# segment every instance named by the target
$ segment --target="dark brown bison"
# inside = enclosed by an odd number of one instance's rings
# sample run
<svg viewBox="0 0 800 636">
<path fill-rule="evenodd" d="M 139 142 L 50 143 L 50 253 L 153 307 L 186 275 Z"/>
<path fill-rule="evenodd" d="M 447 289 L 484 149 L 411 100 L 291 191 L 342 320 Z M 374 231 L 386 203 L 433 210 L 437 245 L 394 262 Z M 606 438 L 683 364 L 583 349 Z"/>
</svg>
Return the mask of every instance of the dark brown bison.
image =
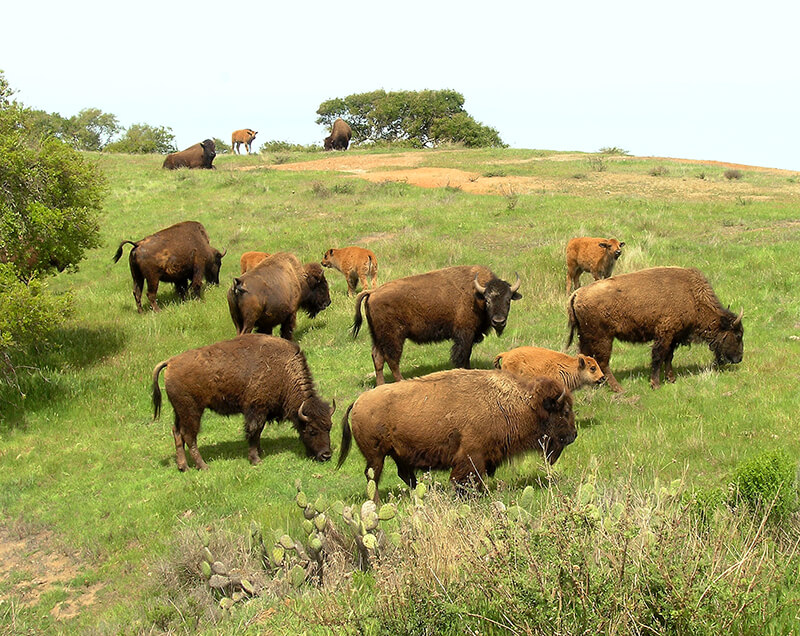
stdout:
<svg viewBox="0 0 800 636">
<path fill-rule="evenodd" d="M 531 346 L 522 346 L 497 355 L 494 360 L 494 367 L 510 372 L 532 377 L 539 376 L 549 377 L 563 383 L 571 392 L 589 385 L 599 385 L 605 381 L 605 377 L 594 358 L 580 354 L 575 357 L 559 352 L 543 348 Z"/>
<path fill-rule="evenodd" d="M 590 272 L 595 280 L 606 278 L 610 277 L 616 263 L 622 252 L 621 248 L 626 244 L 615 239 L 581 237 L 571 239 L 567 245 L 566 251 L 567 273 L 567 294 L 574 288 L 580 287 L 579 279 L 583 272 Z"/>
<path fill-rule="evenodd" d="M 237 130 L 232 133 L 232 149 L 235 154 L 240 154 L 240 146 L 244 144 L 247 154 L 250 154 L 252 141 L 256 138 L 257 132 L 251 129 L 240 129 L 242 130 Z"/>
<path fill-rule="evenodd" d="M 452 339 L 451 360 L 454 367 L 469 368 L 472 346 L 477 343 L 493 328 L 500 336 L 507 322 L 511 301 L 521 299 L 519 276 L 513 286 L 498 278 L 487 268 L 479 266 L 457 266 L 390 281 L 373 290 L 362 291 L 357 297 L 355 316 L 352 333 L 356 338 L 362 324 L 361 305 L 363 301 L 373 344 L 372 351 L 377 386 L 384 383 L 383 370 L 386 361 L 396 381 L 402 380 L 399 365 L 405 339 L 419 344 Z"/>
<path fill-rule="evenodd" d="M 608 366 L 614 338 L 628 342 L 652 342 L 651 386 L 656 389 L 660 384 L 661 367 L 665 367 L 667 381 L 674 382 L 675 376 L 671 363 L 676 346 L 697 341 L 707 342 L 718 364 L 739 363 L 743 356 L 743 339 L 742 312 L 738 316 L 722 306 L 702 273 L 695 268 L 658 267 L 600 280 L 575 291 L 569 299 L 568 312 L 570 330 L 567 347 L 571 344 L 576 329 L 579 336 L 579 352 L 594 357 L 605 374 L 609 385 L 615 391 L 623 390 Z"/>
<path fill-rule="evenodd" d="M 293 254 L 282 252 L 267 257 L 239 277 L 235 278 L 227 296 L 230 313 L 238 334 L 250 333 L 256 327 L 260 332 L 271 333 L 275 325 L 281 325 L 280 336 L 291 341 L 296 322 L 296 313 L 301 307 L 312 318 L 330 304 L 330 298 L 328 284 L 320 264 L 315 262 L 303 266 Z"/>
<path fill-rule="evenodd" d="M 159 311 L 156 299 L 159 281 L 174 283 L 177 293 L 183 301 L 190 285 L 195 296 L 199 296 L 203 278 L 210 284 L 218 284 L 221 262 L 227 250 L 221 253 L 210 245 L 208 234 L 201 223 L 193 221 L 186 221 L 171 226 L 135 242 L 126 240 L 121 243 L 113 259 L 115 263 L 121 258 L 123 245 L 127 243 L 133 245 L 129 258 L 129 263 L 134 285 L 133 290 L 134 297 L 139 313 L 143 311 L 141 300 L 144 281 L 147 280 L 147 297 L 153 310 Z"/>
<path fill-rule="evenodd" d="M 244 253 L 243 253 L 240 259 L 240 269 L 241 273 L 244 273 L 259 263 L 271 254 L 258 251 L 249 251 Z"/>
<path fill-rule="evenodd" d="M 212 163 L 216 155 L 215 148 L 215 143 L 211 138 L 204 141 L 194 145 L 185 150 L 167 155 L 163 163 L 163 168 L 168 169 L 177 169 L 182 167 L 191 168 L 213 169 Z"/>
<path fill-rule="evenodd" d="M 366 460 L 366 473 L 372 468 L 376 484 L 380 478 L 387 455 L 396 462 L 399 477 L 412 488 L 416 485 L 415 469 L 451 469 L 450 479 L 457 484 L 466 484 L 474 477 L 479 479 L 485 474 L 493 475 L 497 467 L 508 458 L 529 450 L 540 450 L 551 465 L 555 463 L 565 447 L 574 441 L 577 435 L 572 408 L 573 399 L 563 385 L 549 378 L 531 378 L 495 370 L 470 370 L 456 369 L 432 374 L 404 382 L 381 386 L 363 393 L 348 408 L 343 420 L 342 442 L 338 466 L 342 465 L 349 452 L 352 435 Z"/>
<path fill-rule="evenodd" d="M 347 150 L 351 139 L 352 133 L 351 127 L 341 118 L 337 118 L 334 122 L 332 127 L 331 134 L 324 139 L 324 151 L 335 150 Z"/>
<path fill-rule="evenodd" d="M 326 251 L 321 262 L 322 266 L 333 268 L 341 272 L 346 278 L 348 289 L 348 296 L 354 295 L 359 281 L 363 289 L 367 289 L 367 277 L 371 278 L 371 288 L 377 287 L 377 277 L 378 265 L 376 256 L 370 249 L 353 246 L 339 249 L 333 248 Z"/>
<path fill-rule="evenodd" d="M 249 334 L 185 352 L 157 364 L 152 375 L 152 397 L 155 419 L 160 416 L 162 398 L 158 380 L 161 370 L 165 369 L 165 387 L 175 415 L 173 431 L 178 469 L 184 472 L 188 467 L 185 452 L 186 444 L 197 469 L 208 469 L 198 450 L 197 441 L 202 414 L 207 407 L 222 415 L 243 413 L 245 417 L 245 431 L 249 444 L 249 461 L 254 465 L 259 463 L 262 450 L 260 440 L 266 421 L 290 420 L 297 431 L 308 455 L 319 461 L 328 461 L 331 456 L 330 442 L 331 416 L 335 409 L 335 400 L 332 408 L 316 394 L 312 377 L 304 355 L 295 343 L 263 334 Z"/>
</svg>

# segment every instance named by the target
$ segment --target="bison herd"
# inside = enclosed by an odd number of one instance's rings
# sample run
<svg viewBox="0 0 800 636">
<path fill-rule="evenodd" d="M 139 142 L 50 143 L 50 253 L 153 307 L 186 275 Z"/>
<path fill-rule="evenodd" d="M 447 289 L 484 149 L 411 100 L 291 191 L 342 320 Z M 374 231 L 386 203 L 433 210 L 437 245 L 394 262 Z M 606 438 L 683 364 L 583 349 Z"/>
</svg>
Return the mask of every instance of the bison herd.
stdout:
<svg viewBox="0 0 800 636">
<path fill-rule="evenodd" d="M 567 348 L 578 333 L 578 356 L 527 345 L 496 355 L 493 369 L 470 369 L 471 351 L 492 330 L 501 335 L 509 319 L 512 302 L 522 299 L 520 277 L 510 284 L 482 265 L 450 267 L 377 284 L 377 258 L 372 251 L 357 247 L 327 249 L 320 262 L 301 263 L 292 253 L 245 252 L 240 259 L 241 274 L 233 279 L 227 298 L 236 338 L 184 352 L 156 365 L 151 378 L 154 418 L 159 416 L 162 400 L 159 385 L 160 372 L 175 416 L 173 429 L 178 469 L 187 470 L 186 446 L 197 469 L 207 469 L 198 449 L 197 437 L 204 410 L 244 415 L 251 464 L 260 462 L 260 436 L 267 421 L 291 420 L 309 456 L 321 462 L 331 459 L 331 416 L 335 408 L 318 396 L 305 356 L 293 339 L 297 311 L 302 308 L 312 318 L 332 303 L 323 266 L 342 272 L 351 296 L 360 282 L 363 290 L 356 296 L 352 334 L 355 339 L 366 315 L 377 387 L 362 394 L 347 408 L 343 419 L 339 466 L 347 459 L 353 437 L 378 482 L 387 456 L 394 460 L 400 478 L 413 487 L 416 470 L 451 469 L 451 480 L 459 487 L 492 474 L 500 463 L 519 453 L 537 449 L 551 465 L 577 437 L 571 391 L 605 382 L 614 392 L 623 390 L 609 367 L 613 341 L 652 342 L 651 386 L 659 387 L 662 368 L 669 383 L 675 381 L 672 360 L 676 346 L 705 341 L 714 354 L 716 364 L 739 363 L 743 353 L 742 317 L 723 307 L 700 270 L 660 266 L 617 276 L 610 275 L 625 243 L 605 238 L 580 238 L 569 241 L 566 251 L 568 292 L 575 286 L 566 303 L 569 329 Z M 224 252 L 211 246 L 206 229 L 198 222 L 186 220 L 135 242 L 122 241 L 113 259 L 118 261 L 125 243 L 133 245 L 129 256 L 134 296 L 139 313 L 144 280 L 151 308 L 157 312 L 156 292 L 160 281 L 173 283 L 182 300 L 189 288 L 199 296 L 203 280 L 217 285 Z M 399 364 L 406 339 L 418 344 L 452 340 L 451 369 L 404 381 Z M 589 271 L 596 281 L 578 288 L 581 271 Z M 383 364 L 387 363 L 396 382 L 385 385 Z M 280 338 L 270 335 L 280 325 Z"/>
</svg>

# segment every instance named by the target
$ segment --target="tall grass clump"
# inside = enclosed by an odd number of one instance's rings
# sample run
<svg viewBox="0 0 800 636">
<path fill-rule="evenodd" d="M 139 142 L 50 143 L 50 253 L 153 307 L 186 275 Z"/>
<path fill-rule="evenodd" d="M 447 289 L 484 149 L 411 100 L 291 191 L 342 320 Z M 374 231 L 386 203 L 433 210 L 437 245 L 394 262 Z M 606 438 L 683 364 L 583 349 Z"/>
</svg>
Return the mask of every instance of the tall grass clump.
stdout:
<svg viewBox="0 0 800 636">
<path fill-rule="evenodd" d="M 797 461 L 792 459 L 784 449 L 767 450 L 737 466 L 732 483 L 733 504 L 743 504 L 758 514 L 765 514 L 774 520 L 784 520 L 798 510 Z"/>
</svg>

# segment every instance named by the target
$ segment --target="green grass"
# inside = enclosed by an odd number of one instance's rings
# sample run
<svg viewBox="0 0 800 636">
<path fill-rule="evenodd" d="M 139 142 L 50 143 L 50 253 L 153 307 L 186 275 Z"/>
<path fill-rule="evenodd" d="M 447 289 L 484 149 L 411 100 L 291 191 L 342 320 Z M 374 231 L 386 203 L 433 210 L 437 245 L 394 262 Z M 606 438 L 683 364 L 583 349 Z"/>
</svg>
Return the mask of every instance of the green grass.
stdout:
<svg viewBox="0 0 800 636">
<path fill-rule="evenodd" d="M 235 336 L 224 296 L 244 250 L 293 251 L 302 261 L 319 260 L 327 248 L 362 243 L 378 254 L 380 282 L 449 265 L 483 263 L 508 280 L 521 275 L 523 299 L 513 304 L 505 335 L 488 337 L 473 349 L 472 366 L 488 368 L 497 353 L 526 343 L 560 349 L 566 337 L 564 245 L 573 235 L 614 236 L 627 243 L 616 273 L 658 265 L 696 266 L 706 274 L 722 302 L 745 310 L 744 362 L 720 372 L 711 368 L 712 355 L 704 345 L 678 349 L 675 358 L 676 384 L 649 389 L 649 347 L 616 343 L 611 365 L 627 392 L 616 396 L 606 389 L 576 393 L 577 442 L 565 451 L 554 470 L 568 493 L 589 470 L 605 488 L 645 490 L 680 477 L 689 489 L 725 486 L 737 465 L 766 448 L 780 447 L 791 457 L 800 457 L 796 420 L 800 323 L 800 275 L 794 258 L 800 248 L 799 187 L 783 175 L 744 170 L 742 182 L 725 181 L 722 168 L 669 162 L 669 174 L 653 181 L 691 179 L 702 170 L 723 193 L 709 197 L 643 196 L 634 188 L 613 196 L 580 196 L 570 192 L 576 172 L 594 179 L 586 156 L 558 162 L 558 152 L 504 150 L 421 152 L 424 165 L 519 176 L 545 176 L 564 185 L 543 194 L 522 194 L 512 211 L 502 196 L 472 195 L 452 189 L 422 189 L 401 183 L 373 184 L 345 174 L 261 169 L 237 172 L 233 167 L 269 165 L 269 157 L 217 157 L 217 171 L 162 171 L 161 158 L 94 155 L 111 184 L 102 221 L 103 247 L 91 252 L 76 274 L 60 275 L 49 284 L 53 291 L 74 290 L 77 313 L 58 334 L 58 349 L 35 360 L 36 371 L 20 377 L 24 396 L 0 386 L 0 510 L 10 531 L 45 528 L 52 534 L 41 550 L 71 555 L 82 575 L 27 606 L 6 580 L 0 580 L 0 623 L 15 633 L 50 631 L 149 632 L 151 628 L 194 632 L 176 611 L 180 590 L 165 591 L 158 563 L 177 560 L 178 539 L 212 528 L 220 532 L 246 532 L 253 519 L 267 530 L 298 530 L 293 484 L 299 477 L 308 493 L 353 501 L 363 493 L 363 460 L 356 449 L 341 471 L 306 459 L 299 439 L 287 422 L 268 427 L 264 436 L 265 460 L 255 469 L 248 464 L 241 418 L 205 414 L 199 444 L 210 471 L 177 473 L 168 404 L 160 420 L 151 423 L 150 380 L 154 365 L 174 354 Z M 113 265 L 111 258 L 122 239 L 137 240 L 172 223 L 192 219 L 204 223 L 215 247 L 227 250 L 218 288 L 207 289 L 202 300 L 180 303 L 168 284 L 158 290 L 162 313 L 137 315 L 126 258 Z M 341 413 L 373 381 L 368 331 L 354 341 L 348 334 L 354 311 L 341 274 L 329 272 L 332 305 L 312 321 L 301 313 L 296 334 L 323 397 L 338 401 L 332 439 L 338 452 Z M 299 622 L 292 612 L 270 599 L 260 599 L 199 626 L 211 632 L 239 633 L 258 612 L 274 603 L 276 630 Z M 539 457 L 529 455 L 501 468 L 490 484 L 506 502 L 545 474 Z M 449 343 L 424 346 L 407 343 L 400 367 L 408 378 L 449 367 Z M 65 595 L 75 598 L 89 580 L 103 584 L 95 600 L 70 621 L 57 622 L 49 612 Z M 369 574 L 353 580 L 353 592 L 333 594 L 333 604 L 369 603 L 376 581 Z M 607 160 L 604 174 L 647 174 L 654 161 L 626 157 Z M 381 482 L 382 496 L 402 489 L 390 467 Z M 735 200 L 743 183 L 758 189 L 745 206 Z M 320 153 L 291 154 L 291 161 L 320 159 Z M 304 612 L 315 604 L 311 601 L 297 601 Z M 536 494 L 544 505 L 547 489 Z"/>
</svg>

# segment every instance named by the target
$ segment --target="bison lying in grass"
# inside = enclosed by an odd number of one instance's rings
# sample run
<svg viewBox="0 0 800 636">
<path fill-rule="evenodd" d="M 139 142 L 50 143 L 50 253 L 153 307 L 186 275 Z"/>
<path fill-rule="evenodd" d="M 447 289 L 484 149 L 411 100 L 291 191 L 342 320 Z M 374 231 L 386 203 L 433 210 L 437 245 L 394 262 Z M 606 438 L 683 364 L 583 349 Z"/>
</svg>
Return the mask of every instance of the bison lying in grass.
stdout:
<svg viewBox="0 0 800 636">
<path fill-rule="evenodd" d="M 563 383 L 571 392 L 589 385 L 599 385 L 605 381 L 605 377 L 597 362 L 591 357 L 580 354 L 575 357 L 559 352 L 543 348 L 530 346 L 522 346 L 497 355 L 494 360 L 494 367 L 510 372 L 525 375 L 532 377 L 539 376 L 549 377 Z"/>
</svg>

